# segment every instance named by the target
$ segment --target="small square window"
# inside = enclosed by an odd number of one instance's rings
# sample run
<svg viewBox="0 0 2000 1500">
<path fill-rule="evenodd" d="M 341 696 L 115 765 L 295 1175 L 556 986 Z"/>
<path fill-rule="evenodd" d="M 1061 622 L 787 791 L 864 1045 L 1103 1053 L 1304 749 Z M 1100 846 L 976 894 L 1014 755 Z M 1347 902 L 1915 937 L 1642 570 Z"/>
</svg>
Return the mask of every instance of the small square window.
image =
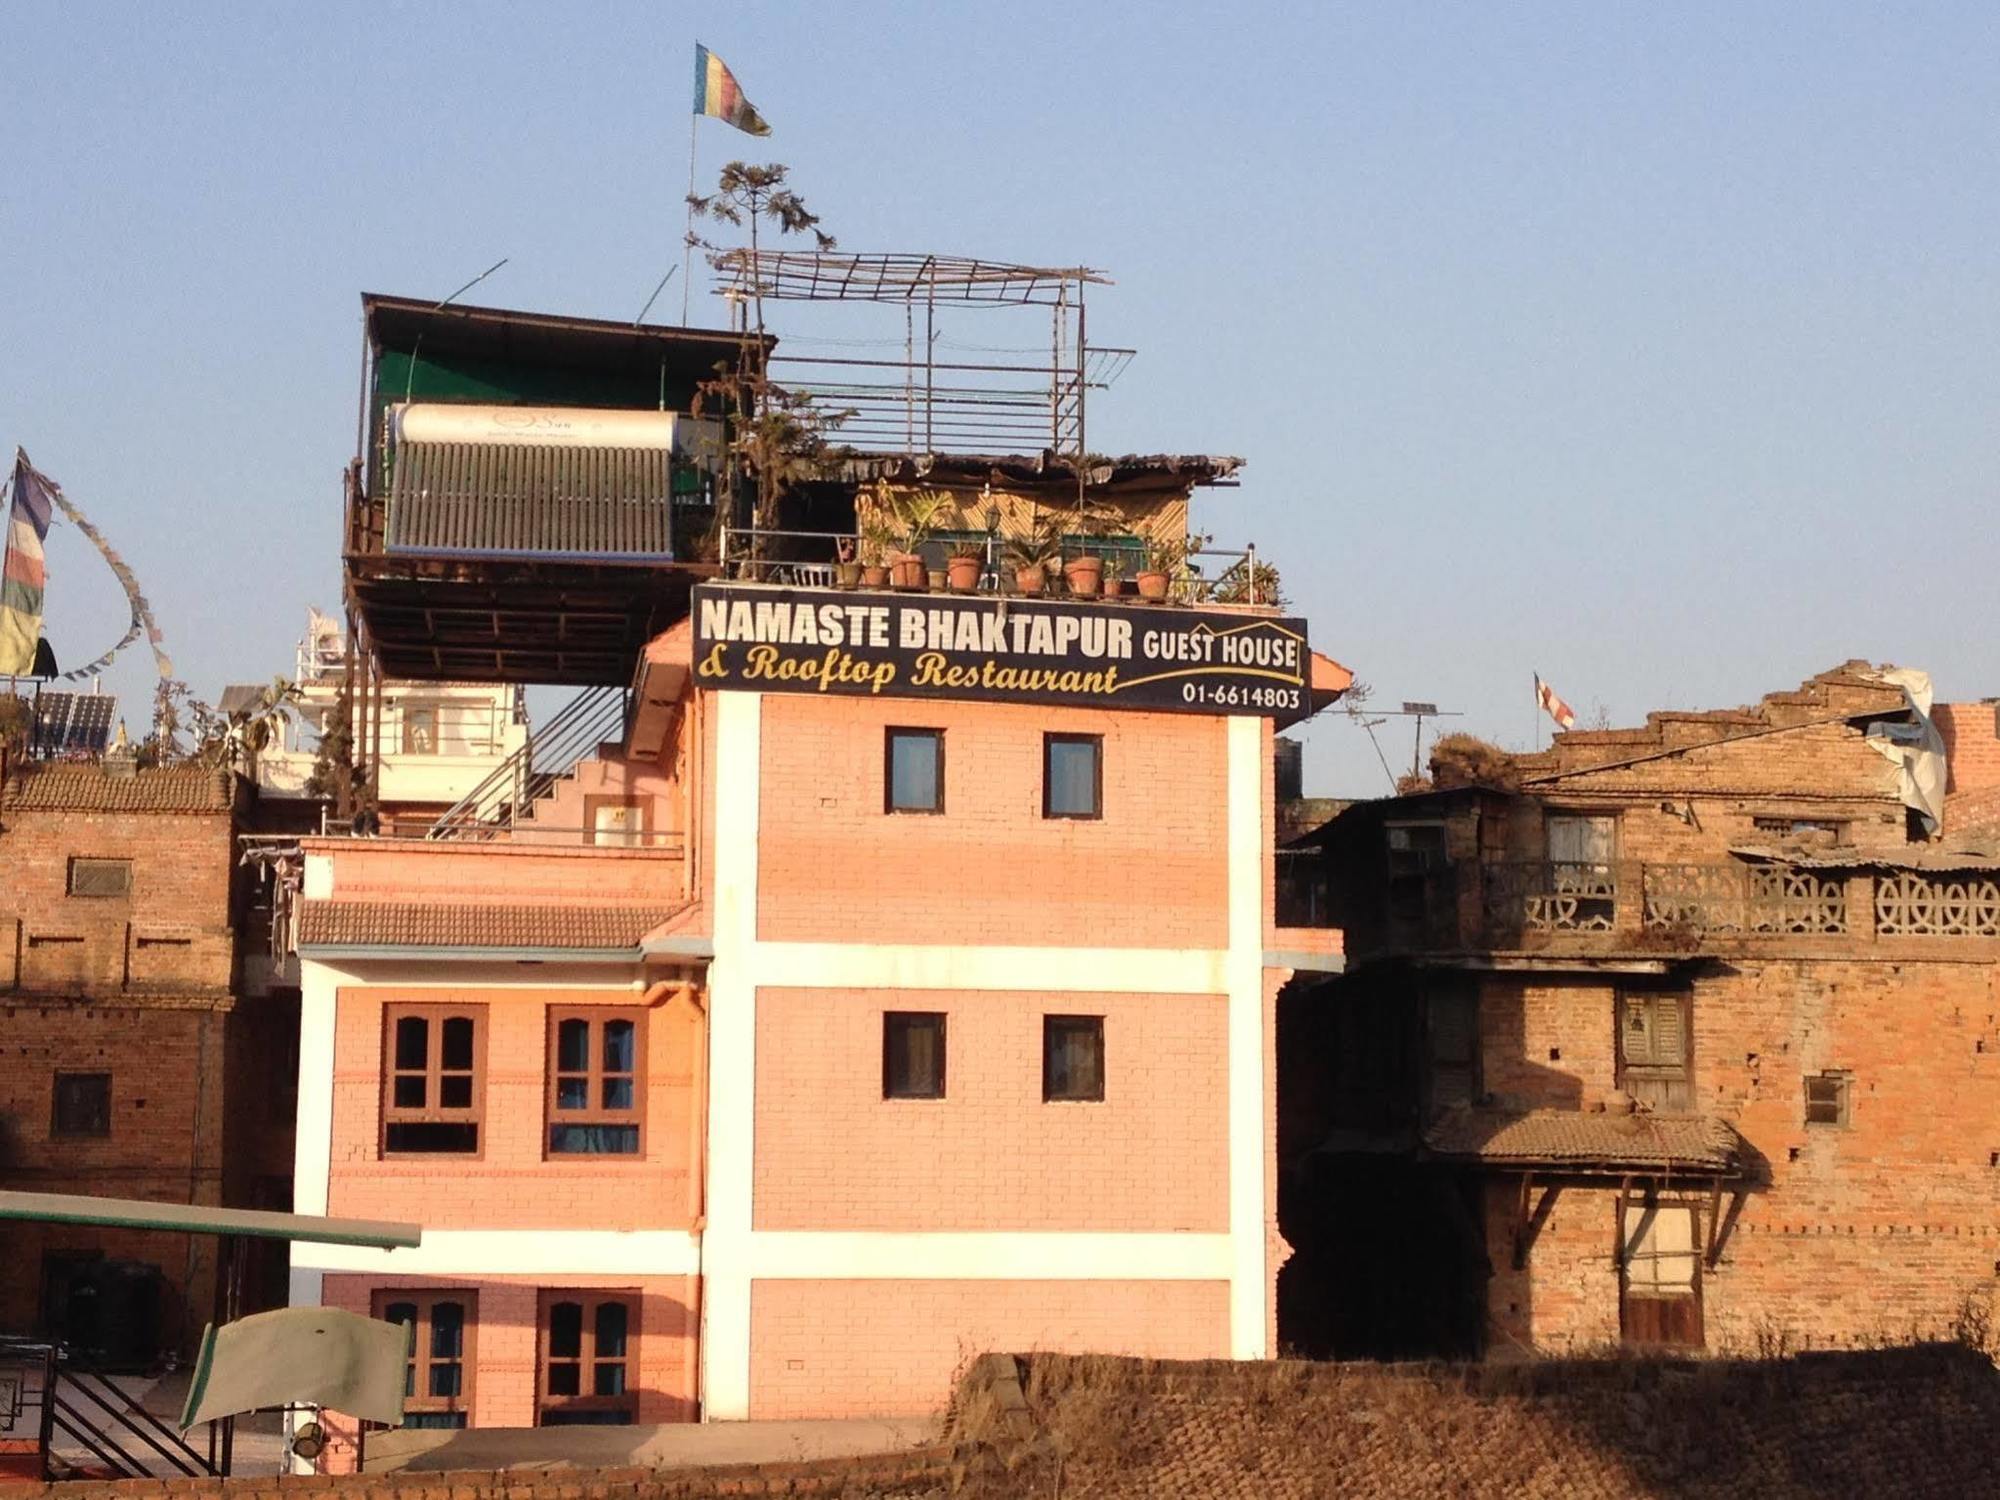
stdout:
<svg viewBox="0 0 2000 1500">
<path fill-rule="evenodd" d="M 1105 1059 L 1103 1017 L 1052 1015 L 1044 1017 L 1043 1097 L 1045 1101 L 1102 1101 L 1105 1097 Z"/>
<path fill-rule="evenodd" d="M 1805 1123 L 1810 1124 L 1847 1125 L 1849 1121 L 1851 1075 L 1842 1072 L 1831 1071 L 1805 1077 Z"/>
<path fill-rule="evenodd" d="M 58 1073 L 54 1076 L 52 1135 L 75 1137 L 104 1137 L 110 1134 L 110 1103 L 111 1075 L 107 1073 Z"/>
<path fill-rule="evenodd" d="M 935 1099 L 945 1097 L 946 1059 L 946 1017 L 944 1013 L 887 1012 L 884 1016 L 883 1067 L 883 1098 L 888 1099 Z"/>
<path fill-rule="evenodd" d="M 81 897 L 117 898 L 129 895 L 131 884 L 131 861 L 126 859 L 78 858 L 70 859 L 68 870 L 68 895 Z"/>
<path fill-rule="evenodd" d="M 1049 734 L 1044 736 L 1044 818 L 1095 819 L 1102 817 L 1102 736 Z"/>
<path fill-rule="evenodd" d="M 885 812 L 942 814 L 944 801 L 943 732 L 935 729 L 889 728 L 886 734 Z"/>
</svg>

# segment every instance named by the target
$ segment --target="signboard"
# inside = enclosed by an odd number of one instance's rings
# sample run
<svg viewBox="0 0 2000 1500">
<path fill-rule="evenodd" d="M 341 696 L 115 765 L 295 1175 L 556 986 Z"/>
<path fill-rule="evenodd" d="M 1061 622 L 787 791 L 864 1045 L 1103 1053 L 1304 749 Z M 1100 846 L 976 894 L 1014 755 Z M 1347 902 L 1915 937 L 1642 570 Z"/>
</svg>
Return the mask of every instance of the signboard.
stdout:
<svg viewBox="0 0 2000 1500">
<path fill-rule="evenodd" d="M 1303 620 L 1194 609 L 1003 597 L 839 592 L 711 582 L 693 590 L 695 677 L 700 686 L 716 689 L 995 701 L 1269 717 L 1285 724 L 1307 716 L 1310 663 Z"/>
</svg>

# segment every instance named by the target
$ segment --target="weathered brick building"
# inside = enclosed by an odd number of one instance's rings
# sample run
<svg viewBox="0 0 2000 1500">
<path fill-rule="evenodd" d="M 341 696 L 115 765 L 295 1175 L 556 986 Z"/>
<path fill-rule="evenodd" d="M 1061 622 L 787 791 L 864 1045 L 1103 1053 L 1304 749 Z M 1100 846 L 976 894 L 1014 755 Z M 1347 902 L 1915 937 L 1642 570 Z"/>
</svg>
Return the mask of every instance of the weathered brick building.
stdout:
<svg viewBox="0 0 2000 1500">
<path fill-rule="evenodd" d="M 235 853 L 246 789 L 228 773 L 193 766 L 138 770 L 112 756 L 105 763 L 12 764 L 0 786 L 0 1000 L 6 1026 L 0 1054 L 0 1184 L 17 1189 L 204 1204 L 287 1207 L 291 1100 L 285 1062 L 294 1013 L 240 1002 L 238 940 L 247 894 Z M 216 1250 L 210 1239 L 9 1222 L 0 1227 L 0 1331 L 44 1331 L 120 1360 L 143 1360 L 154 1350 L 191 1347 L 216 1304 Z M 268 1292 L 269 1276 L 247 1288 L 253 1303 Z"/>
<path fill-rule="evenodd" d="M 1991 1317 L 2000 1271 L 2000 852 L 1988 811 L 2000 774 L 1994 705 L 1941 706 L 1930 721 L 1950 758 L 1940 828 L 1931 827 L 1884 742 L 1922 739 L 1925 725 L 1900 686 L 1854 662 L 1742 711 L 1652 714 L 1641 730 L 1572 731 L 1479 784 L 1360 805 L 1337 821 L 1330 844 L 1351 969 L 1282 1023 L 1292 1057 L 1287 1230 L 1302 1249 L 1286 1292 L 1294 1337 L 1304 1346 L 1342 1352 L 1566 1350 L 1619 1341 L 1743 1350 L 1903 1337 Z"/>
</svg>

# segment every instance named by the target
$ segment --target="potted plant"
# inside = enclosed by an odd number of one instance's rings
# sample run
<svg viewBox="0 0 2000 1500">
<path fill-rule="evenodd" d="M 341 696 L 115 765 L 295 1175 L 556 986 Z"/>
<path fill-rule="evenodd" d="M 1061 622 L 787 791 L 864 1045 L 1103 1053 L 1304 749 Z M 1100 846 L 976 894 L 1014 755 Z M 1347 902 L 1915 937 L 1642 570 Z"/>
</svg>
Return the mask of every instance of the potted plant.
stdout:
<svg viewBox="0 0 2000 1500">
<path fill-rule="evenodd" d="M 886 516 L 870 515 L 861 522 L 859 530 L 859 554 L 862 565 L 860 581 L 864 588 L 883 588 L 889 583 L 888 555 L 894 534 L 893 527 Z"/>
<path fill-rule="evenodd" d="M 1026 594 L 1040 594 L 1045 592 L 1050 571 L 1060 558 L 1060 529 L 1051 518 L 1038 518 L 1025 533 L 1007 539 L 1005 550 L 1006 559 L 1014 567 L 1017 591 Z"/>
<path fill-rule="evenodd" d="M 1087 553 L 1068 560 L 1062 568 L 1070 594 L 1079 597 L 1096 597 L 1101 593 L 1104 570 L 1104 560 L 1099 556 Z"/>
<path fill-rule="evenodd" d="M 838 588 L 849 589 L 857 587 L 862 581 L 863 565 L 857 556 L 857 542 L 854 538 L 842 537 L 836 539 L 835 581 Z"/>
<path fill-rule="evenodd" d="M 927 489 L 892 494 L 891 499 L 900 550 L 890 561 L 891 582 L 894 587 L 921 590 L 933 582 L 920 550 L 929 539 L 950 496 L 943 490 Z M 942 574 L 935 581 L 942 585 Z"/>
<path fill-rule="evenodd" d="M 1112 598 L 1122 597 L 1125 593 L 1126 581 L 1125 577 L 1126 561 L 1122 556 L 1114 554 L 1103 559 L 1102 582 L 1103 597 Z"/>
<path fill-rule="evenodd" d="M 1148 601 L 1166 600 L 1174 573 L 1185 564 L 1186 545 L 1184 541 L 1155 540 L 1147 545 L 1145 566 L 1136 573 L 1134 583 L 1139 598 Z"/>
<path fill-rule="evenodd" d="M 966 539 L 952 544 L 947 561 L 947 580 L 949 588 L 954 592 L 969 593 L 977 589 L 985 563 L 985 542 L 978 540 Z"/>
</svg>

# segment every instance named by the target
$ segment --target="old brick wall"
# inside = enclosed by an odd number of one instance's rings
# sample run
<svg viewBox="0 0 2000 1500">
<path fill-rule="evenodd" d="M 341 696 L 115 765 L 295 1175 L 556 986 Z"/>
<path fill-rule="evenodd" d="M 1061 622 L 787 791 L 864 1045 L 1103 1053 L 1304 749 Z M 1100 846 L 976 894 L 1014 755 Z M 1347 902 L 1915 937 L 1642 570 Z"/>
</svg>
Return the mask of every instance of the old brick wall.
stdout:
<svg viewBox="0 0 2000 1500">
<path fill-rule="evenodd" d="M 754 1225 L 759 1230 L 1227 1231 L 1227 1002 L 1224 996 L 1113 994 L 762 989 L 757 1006 Z M 946 1014 L 947 1088 L 943 1099 L 882 1098 L 883 1013 L 889 1009 Z M 1101 1102 L 1045 1102 L 1042 1097 L 1042 1018 L 1046 1013 L 1104 1016 L 1106 1098 Z"/>
<path fill-rule="evenodd" d="M 758 1280 L 751 1289 L 751 1419 L 828 1418 L 934 1411 L 946 1404 L 955 1378 L 981 1352 L 1011 1349 L 1059 1349 L 1076 1354 L 1098 1350 L 1169 1359 L 1226 1357 L 1229 1344 L 1228 1286 L 1226 1282 L 1144 1281 Z"/>
<path fill-rule="evenodd" d="M 0 1185 L 17 1189 L 213 1204 L 225 1202 L 226 1053 L 233 1025 L 235 864 L 233 793 L 210 772 L 178 770 L 111 779 L 91 765 L 13 771 L 0 803 L 0 1015 L 4 1015 L 5 1046 L 0 1048 Z M 166 1346 L 190 1349 L 215 1305 L 215 1242 L 202 1238 L 14 1223 L 0 1229 L 0 1331 L 40 1327 L 48 1258 L 92 1255 L 158 1266 L 163 1284 L 162 1333 Z M 57 1073 L 110 1074 L 108 1134 L 57 1134 L 53 1098 Z M 70 861 L 80 858 L 130 861 L 129 890 L 116 896 L 70 895 Z"/>
<path fill-rule="evenodd" d="M 1855 1343 L 1945 1330 L 1966 1306 L 1989 1307 L 2000 1271 L 2000 1227 L 1993 1214 L 2000 1162 L 2000 969 L 1992 963 L 1898 955 L 1892 958 L 1745 960 L 1690 966 L 1694 1109 L 1732 1120 L 1751 1150 L 1751 1185 L 1704 1293 L 1710 1347 L 1746 1349 L 1779 1340 L 1795 1347 Z M 1499 1103 L 1590 1109 L 1615 1086 L 1612 982 L 1491 979 L 1481 989 L 1484 1083 Z M 1497 1329 L 1545 1347 L 1569 1347 L 1616 1335 L 1615 1209 L 1605 1191 L 1566 1187 L 1524 1273 L 1505 1265 L 1514 1201 L 1512 1180 L 1492 1188 L 1488 1231 L 1495 1273 L 1489 1302 Z M 1805 1124 L 1805 1077 L 1829 1069 L 1851 1073 L 1849 1124 Z"/>
<path fill-rule="evenodd" d="M 551 1006 L 634 1006 L 637 993 L 589 989 L 468 989 L 343 987 L 337 1001 L 329 1213 L 418 1222 L 438 1228 L 557 1228 L 638 1229 L 687 1227 L 695 1220 L 700 1121 L 695 1116 L 696 1073 L 703 1034 L 700 1017 L 689 1000 L 670 992 L 647 1010 L 643 1152 L 635 1158 L 547 1158 L 548 1012 Z M 384 1083 L 385 1004 L 480 1004 L 486 1015 L 486 1070 L 481 1151 L 477 1158 L 443 1155 L 383 1158 L 380 1130 Z"/>
<path fill-rule="evenodd" d="M 1945 743 L 1949 769 L 1948 794 L 1979 792 L 2000 788 L 2000 702 L 1935 704 L 1932 717 Z"/>
<path fill-rule="evenodd" d="M 16 995 L 0 996 L 5 1045 L 0 1048 L 0 1185 L 19 1190 L 214 1204 L 223 1202 L 224 1041 L 229 999 L 108 998 L 101 1000 Z M 8 1221 L 0 1232 L 0 1331 L 24 1331 L 38 1327 L 46 1256 L 88 1253 L 158 1266 L 167 1295 L 161 1331 L 167 1346 L 191 1347 L 214 1308 L 215 1241 L 205 1238 Z M 56 1134 L 53 1094 L 56 1073 L 110 1074 L 109 1132 L 101 1137 Z"/>
<path fill-rule="evenodd" d="M 764 941 L 1182 948 L 1226 946 L 1226 722 L 1219 718 L 961 702 L 918 702 L 771 694 L 763 699 L 758 935 Z M 943 815 L 884 813 L 885 731 L 891 726 L 945 729 Z M 1103 817 L 1094 821 L 1043 818 L 1043 733 L 1103 735 Z"/>
</svg>

